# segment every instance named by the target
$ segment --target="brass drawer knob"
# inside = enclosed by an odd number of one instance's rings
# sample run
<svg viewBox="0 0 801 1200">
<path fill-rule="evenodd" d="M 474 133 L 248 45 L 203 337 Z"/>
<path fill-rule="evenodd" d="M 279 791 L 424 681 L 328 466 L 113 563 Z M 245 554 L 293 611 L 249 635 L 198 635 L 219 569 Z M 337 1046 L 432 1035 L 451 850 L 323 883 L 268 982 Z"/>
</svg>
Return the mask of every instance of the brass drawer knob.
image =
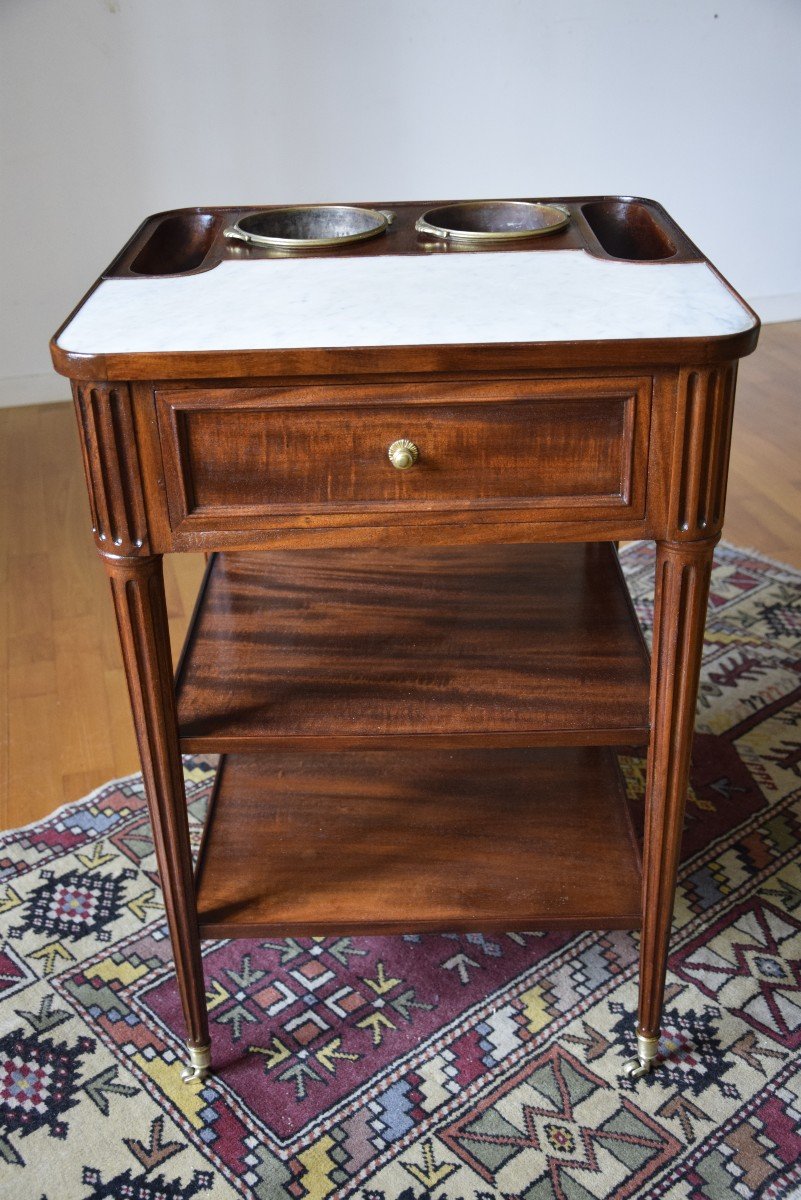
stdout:
<svg viewBox="0 0 801 1200">
<path fill-rule="evenodd" d="M 408 439 L 404 438 L 395 441 L 388 447 L 388 456 L 393 466 L 399 470 L 405 470 L 411 468 L 420 456 L 417 446 Z"/>
</svg>

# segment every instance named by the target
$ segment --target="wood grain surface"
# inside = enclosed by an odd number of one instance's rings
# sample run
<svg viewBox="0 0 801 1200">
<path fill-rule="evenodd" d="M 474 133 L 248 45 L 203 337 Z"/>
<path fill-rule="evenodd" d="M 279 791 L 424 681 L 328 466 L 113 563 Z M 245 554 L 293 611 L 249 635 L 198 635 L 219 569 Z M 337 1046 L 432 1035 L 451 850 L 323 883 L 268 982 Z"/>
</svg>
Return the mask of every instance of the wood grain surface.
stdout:
<svg viewBox="0 0 801 1200">
<path fill-rule="evenodd" d="M 568 928 L 637 928 L 640 922 L 640 864 L 614 756 L 607 750 L 579 748 L 554 750 L 251 755 L 226 756 L 198 874 L 198 908 L 203 936 L 254 936 L 303 934 Z"/>
<path fill-rule="evenodd" d="M 376 749 L 402 746 L 408 738 L 453 746 L 481 745 L 642 743 L 647 740 L 649 661 L 613 548 L 607 543 L 430 548 L 397 546 L 391 550 L 303 551 L 215 556 L 176 686 L 183 749 L 221 751 L 260 746 L 342 748 L 368 740 Z"/>
<path fill-rule="evenodd" d="M 453 509 L 559 508 L 559 514 L 594 515 L 607 521 L 613 510 L 641 516 L 648 445 L 651 378 L 610 378 L 417 383 L 404 380 L 386 384 L 276 388 L 208 388 L 198 391 L 159 388 L 156 392 L 172 522 L 201 529 L 238 527 L 244 520 L 290 513 L 311 514 L 382 511 L 411 515 Z M 410 438 L 418 448 L 420 458 L 410 470 L 396 470 L 388 458 L 388 446 L 399 438 Z"/>
</svg>

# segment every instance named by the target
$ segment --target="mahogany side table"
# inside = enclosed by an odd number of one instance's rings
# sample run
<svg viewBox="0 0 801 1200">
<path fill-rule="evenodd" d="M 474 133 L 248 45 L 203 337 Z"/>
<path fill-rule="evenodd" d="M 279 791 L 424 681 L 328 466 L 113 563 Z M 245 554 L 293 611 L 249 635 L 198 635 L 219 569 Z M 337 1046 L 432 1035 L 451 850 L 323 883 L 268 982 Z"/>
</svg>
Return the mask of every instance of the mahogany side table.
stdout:
<svg viewBox="0 0 801 1200">
<path fill-rule="evenodd" d="M 399 204 L 389 230 L 372 240 L 293 258 L 227 241 L 223 231 L 251 210 L 202 208 L 158 214 L 145 221 L 50 343 L 55 367 L 72 380 L 96 544 L 110 576 L 188 1039 L 188 1078 L 205 1078 L 212 1061 L 201 955 L 201 938 L 371 932 L 642 928 L 636 1056 L 626 1068 L 636 1077 L 656 1059 L 711 561 L 723 520 L 737 360 L 756 346 L 759 320 L 656 202 L 628 197 L 561 198 L 572 220 L 550 237 L 473 252 L 414 231 L 425 204 Z M 209 563 L 177 674 L 173 679 L 162 575 L 163 554 L 206 550 Z M 642 538 L 656 541 L 654 656 L 649 659 L 617 561 L 615 542 Z M 221 758 L 197 867 L 191 863 L 181 752 L 218 752 Z M 646 819 L 642 859 L 630 825 L 613 746 L 647 745 Z"/>
</svg>

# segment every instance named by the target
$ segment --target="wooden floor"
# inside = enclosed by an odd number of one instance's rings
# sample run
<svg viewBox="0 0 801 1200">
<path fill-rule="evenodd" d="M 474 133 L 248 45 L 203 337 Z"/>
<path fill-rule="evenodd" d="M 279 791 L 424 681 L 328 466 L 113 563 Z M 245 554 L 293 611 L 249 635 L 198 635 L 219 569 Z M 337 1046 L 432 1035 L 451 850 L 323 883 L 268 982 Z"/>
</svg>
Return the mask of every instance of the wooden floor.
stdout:
<svg viewBox="0 0 801 1200">
<path fill-rule="evenodd" d="M 112 778 L 138 770 L 137 757 L 107 582 L 89 532 L 88 505 L 71 404 L 0 410 L 0 829 L 26 824 Z M 801 322 L 765 327 L 757 353 L 741 364 L 725 534 L 728 539 L 801 567 L 801 422 L 799 416 L 798 381 L 801 377 Z M 167 591 L 174 649 L 179 650 L 203 568 L 202 556 L 188 555 L 166 558 Z"/>
</svg>

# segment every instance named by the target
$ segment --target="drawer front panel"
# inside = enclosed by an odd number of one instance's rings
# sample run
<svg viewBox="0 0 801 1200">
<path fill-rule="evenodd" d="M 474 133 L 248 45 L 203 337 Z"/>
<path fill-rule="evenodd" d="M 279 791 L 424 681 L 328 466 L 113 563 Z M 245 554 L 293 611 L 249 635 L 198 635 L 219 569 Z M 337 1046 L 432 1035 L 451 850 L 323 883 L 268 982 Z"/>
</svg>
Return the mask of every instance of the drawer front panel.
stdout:
<svg viewBox="0 0 801 1200">
<path fill-rule="evenodd" d="M 265 519 L 320 514 L 453 513 L 467 510 L 556 509 L 608 512 L 642 509 L 651 380 L 609 379 L 480 383 L 412 384 L 286 389 L 275 388 L 156 392 L 173 527 L 229 528 Z M 387 455 L 391 442 L 408 437 L 419 449 L 418 461 L 409 470 L 397 470 Z"/>
</svg>

